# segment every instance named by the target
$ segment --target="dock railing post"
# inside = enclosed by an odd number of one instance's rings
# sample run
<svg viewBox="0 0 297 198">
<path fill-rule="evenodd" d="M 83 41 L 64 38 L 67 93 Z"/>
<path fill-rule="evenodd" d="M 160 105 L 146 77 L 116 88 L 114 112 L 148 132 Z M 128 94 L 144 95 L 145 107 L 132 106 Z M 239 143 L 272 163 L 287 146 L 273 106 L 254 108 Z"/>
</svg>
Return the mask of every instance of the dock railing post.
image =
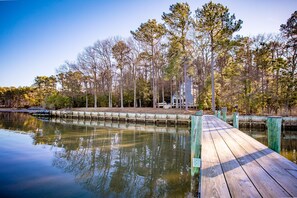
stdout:
<svg viewBox="0 0 297 198">
<path fill-rule="evenodd" d="M 195 115 L 198 116 L 203 116 L 203 110 L 198 110 L 200 111 L 197 111 Z"/>
<path fill-rule="evenodd" d="M 218 110 L 217 112 L 217 116 L 220 120 L 221 118 L 221 110 Z"/>
<path fill-rule="evenodd" d="M 233 115 L 233 127 L 239 129 L 239 113 L 238 112 L 234 112 Z"/>
<path fill-rule="evenodd" d="M 278 116 L 270 116 L 267 118 L 267 122 L 268 134 L 268 147 L 273 150 L 279 153 L 280 153 L 281 147 L 281 133 L 282 121 L 282 117 Z"/>
<path fill-rule="evenodd" d="M 202 122 L 203 112 L 204 111 L 200 110 L 193 116 L 191 116 L 191 171 L 192 181 L 191 183 L 192 193 L 196 194 L 198 191 L 199 172 L 201 161 L 201 144 L 202 126 Z"/>
<path fill-rule="evenodd" d="M 227 119 L 227 107 L 222 107 L 222 119 L 225 123 Z"/>
</svg>

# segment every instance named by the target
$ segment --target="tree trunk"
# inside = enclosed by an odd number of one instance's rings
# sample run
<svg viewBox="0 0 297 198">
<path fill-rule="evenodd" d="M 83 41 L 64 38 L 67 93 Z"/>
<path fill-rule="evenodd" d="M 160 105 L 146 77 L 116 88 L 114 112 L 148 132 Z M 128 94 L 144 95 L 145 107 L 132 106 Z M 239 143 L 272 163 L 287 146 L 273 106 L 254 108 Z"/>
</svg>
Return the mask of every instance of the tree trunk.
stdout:
<svg viewBox="0 0 297 198">
<path fill-rule="evenodd" d="M 123 76 L 122 72 L 123 74 L 122 69 L 120 69 L 121 73 L 121 79 L 120 92 L 121 108 L 123 108 Z"/>
<path fill-rule="evenodd" d="M 154 57 L 153 59 L 154 55 L 154 47 L 152 44 L 152 50 L 151 48 L 152 52 L 152 57 L 151 61 L 152 69 L 152 82 L 153 80 L 152 84 L 153 98 L 153 108 L 156 108 L 156 97 L 155 82 L 155 72 L 154 61 Z"/>
<path fill-rule="evenodd" d="M 171 78 L 170 87 L 170 96 L 171 106 L 173 106 L 173 102 L 175 102 L 171 100 L 173 100 L 173 81 Z"/>
<path fill-rule="evenodd" d="M 187 61 L 186 63 L 187 59 L 185 59 L 184 66 L 184 90 L 185 104 L 185 110 L 188 111 L 188 104 L 187 89 Z"/>
<path fill-rule="evenodd" d="M 181 104 L 183 104 L 182 95 L 182 86 L 181 88 L 182 82 L 180 82 L 179 85 L 179 101 L 180 99 L 179 103 L 179 107 L 181 110 L 183 105 Z"/>
<path fill-rule="evenodd" d="M 136 80 L 134 80 L 134 108 L 138 107 L 137 106 L 137 100 L 136 95 L 137 91 L 136 88 L 137 90 L 136 85 Z"/>
<path fill-rule="evenodd" d="M 165 97 L 164 94 L 165 96 L 164 91 L 164 80 L 162 80 L 162 102 L 166 101 L 165 100 Z"/>
<path fill-rule="evenodd" d="M 262 67 L 261 80 L 261 84 L 262 88 L 261 86 L 262 95 L 261 100 L 262 98 L 262 105 L 261 103 L 262 113 L 263 116 L 264 112 L 264 71 Z"/>
<path fill-rule="evenodd" d="M 94 75 L 94 108 L 97 108 L 97 77 L 95 72 Z"/>
<path fill-rule="evenodd" d="M 110 87 L 109 90 L 109 108 L 112 108 L 112 91 Z"/>
<path fill-rule="evenodd" d="M 87 84 L 89 83 L 85 82 L 86 94 L 86 108 L 88 108 L 88 85 Z"/>
<path fill-rule="evenodd" d="M 110 66 L 107 68 L 108 75 L 108 79 L 107 83 L 108 87 L 109 97 L 108 95 L 109 101 L 109 108 L 112 108 L 112 80 L 111 69 L 109 67 L 112 67 Z"/>
<path fill-rule="evenodd" d="M 86 91 L 86 108 L 88 108 L 88 93 Z"/>
<path fill-rule="evenodd" d="M 214 113 L 216 108 L 215 105 L 215 94 L 214 85 L 215 87 L 214 82 L 214 59 L 213 48 L 213 44 L 211 44 L 211 78 L 212 94 L 212 110 Z"/>
<path fill-rule="evenodd" d="M 177 79 L 176 82 L 176 108 L 179 108 L 179 100 L 180 94 L 179 91 L 180 93 L 179 83 Z"/>
<path fill-rule="evenodd" d="M 134 85 L 134 108 L 138 107 L 137 106 L 137 102 L 136 93 L 137 93 L 136 90 L 137 92 L 136 88 L 137 90 L 136 83 L 136 76 L 135 65 L 133 65 L 133 72 L 134 80 L 133 78 L 134 83 L 133 81 Z"/>
</svg>

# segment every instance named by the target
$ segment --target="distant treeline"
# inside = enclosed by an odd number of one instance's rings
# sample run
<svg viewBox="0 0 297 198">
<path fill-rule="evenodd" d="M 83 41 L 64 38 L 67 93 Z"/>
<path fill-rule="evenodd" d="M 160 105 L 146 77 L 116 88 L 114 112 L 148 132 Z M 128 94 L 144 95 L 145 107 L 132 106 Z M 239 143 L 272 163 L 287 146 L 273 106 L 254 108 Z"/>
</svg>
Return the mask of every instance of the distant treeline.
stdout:
<svg viewBox="0 0 297 198">
<path fill-rule="evenodd" d="M 297 101 L 296 81 L 297 65 L 297 10 L 292 14 L 284 24 L 280 25 L 280 33 L 276 35 L 259 35 L 252 37 L 245 37 L 234 34 L 242 27 L 242 21 L 236 19 L 234 14 L 229 13 L 228 8 L 218 3 L 210 2 L 195 10 L 192 14 L 188 3 L 178 3 L 171 5 L 168 13 L 162 13 L 162 23 L 158 23 L 154 18 L 143 23 L 135 30 L 131 31 L 131 37 L 123 39 L 118 37 L 99 40 L 79 54 L 75 61 L 67 61 L 57 69 L 57 76 L 39 76 L 35 78 L 35 83 L 30 87 L 0 87 L 0 107 L 11 107 L 44 106 L 48 108 L 81 107 L 87 106 L 98 107 L 111 107 L 115 106 L 128 107 L 155 107 L 158 102 L 170 102 L 173 96 L 186 100 L 183 87 L 185 82 L 191 80 L 193 84 L 192 88 L 196 107 L 204 109 L 213 109 L 225 106 L 231 109 L 237 104 L 241 113 L 252 114 L 279 113 L 288 114 L 296 107 Z M 212 84 L 214 89 L 212 95 Z"/>
</svg>

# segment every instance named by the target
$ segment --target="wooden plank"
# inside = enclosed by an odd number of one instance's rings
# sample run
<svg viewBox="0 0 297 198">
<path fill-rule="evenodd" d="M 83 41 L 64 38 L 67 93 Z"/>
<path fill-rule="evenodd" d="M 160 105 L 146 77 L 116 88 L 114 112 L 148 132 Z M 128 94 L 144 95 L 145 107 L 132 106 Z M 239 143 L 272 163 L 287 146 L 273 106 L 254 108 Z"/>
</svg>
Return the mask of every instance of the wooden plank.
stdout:
<svg viewBox="0 0 297 198">
<path fill-rule="evenodd" d="M 229 135 L 230 129 L 222 129 L 224 130 L 219 130 L 219 132 L 222 138 L 223 138 L 227 145 L 232 151 L 237 160 L 240 164 L 257 189 L 263 197 L 286 197 L 290 196 L 274 179 L 270 176 L 256 160 L 252 158 L 250 154 L 237 142 Z"/>
<path fill-rule="evenodd" d="M 288 172 L 297 179 L 297 171 L 295 170 L 287 169 Z"/>
<path fill-rule="evenodd" d="M 259 193 L 242 168 L 234 156 L 231 151 L 222 138 L 216 129 L 217 128 L 217 127 L 220 128 L 220 126 L 217 126 L 215 122 L 211 121 L 211 118 L 209 121 L 209 126 L 213 128 L 216 128 L 211 133 L 211 135 L 213 139 L 221 164 L 227 183 L 230 193 L 232 197 L 261 197 Z"/>
<path fill-rule="evenodd" d="M 201 188 L 200 193 L 201 197 L 230 197 L 229 191 L 223 173 L 218 156 L 217 155 L 213 141 L 211 137 L 208 125 L 204 118 L 207 116 L 203 116 L 203 126 L 202 141 L 203 143 L 201 149 L 202 149 L 201 156 Z"/>
<path fill-rule="evenodd" d="M 256 140 L 244 133 L 239 130 L 232 127 L 226 123 L 224 123 L 224 125 L 232 128 L 230 129 L 234 132 L 249 143 L 255 149 L 260 151 L 265 155 L 269 157 L 270 159 L 274 161 L 282 167 L 284 168 L 282 169 L 290 169 L 297 170 L 297 165 L 291 161 L 287 159 L 279 154 L 275 152 L 274 152 L 266 146 Z"/>
<path fill-rule="evenodd" d="M 297 196 L 297 181 L 295 177 L 289 172 L 291 172 L 297 169 L 297 165 L 291 162 L 262 144 L 238 130 L 225 123 L 221 123 L 225 128 L 228 127 L 231 129 L 227 133 L 246 150 L 250 155 L 254 159 L 258 162 L 260 166 L 262 166 L 269 175 L 292 196 Z M 261 180 L 258 182 L 262 182 Z M 221 121 L 216 121 L 219 122 Z"/>
</svg>

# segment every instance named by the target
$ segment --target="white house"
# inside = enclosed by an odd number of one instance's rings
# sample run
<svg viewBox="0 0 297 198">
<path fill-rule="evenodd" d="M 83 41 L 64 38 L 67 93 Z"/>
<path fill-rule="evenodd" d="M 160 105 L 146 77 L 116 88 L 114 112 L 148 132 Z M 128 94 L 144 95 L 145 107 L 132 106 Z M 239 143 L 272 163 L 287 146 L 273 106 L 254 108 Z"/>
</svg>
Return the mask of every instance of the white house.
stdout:
<svg viewBox="0 0 297 198">
<path fill-rule="evenodd" d="M 174 107 L 178 104 L 179 105 L 185 106 L 185 101 L 187 96 L 187 99 L 188 107 L 193 107 L 195 106 L 195 102 L 196 98 L 194 98 L 195 93 L 194 91 L 193 82 L 192 78 L 187 77 L 187 83 L 182 83 L 179 90 L 181 94 L 181 98 L 179 98 L 179 93 L 177 92 L 172 96 L 171 103 L 172 107 Z"/>
</svg>

